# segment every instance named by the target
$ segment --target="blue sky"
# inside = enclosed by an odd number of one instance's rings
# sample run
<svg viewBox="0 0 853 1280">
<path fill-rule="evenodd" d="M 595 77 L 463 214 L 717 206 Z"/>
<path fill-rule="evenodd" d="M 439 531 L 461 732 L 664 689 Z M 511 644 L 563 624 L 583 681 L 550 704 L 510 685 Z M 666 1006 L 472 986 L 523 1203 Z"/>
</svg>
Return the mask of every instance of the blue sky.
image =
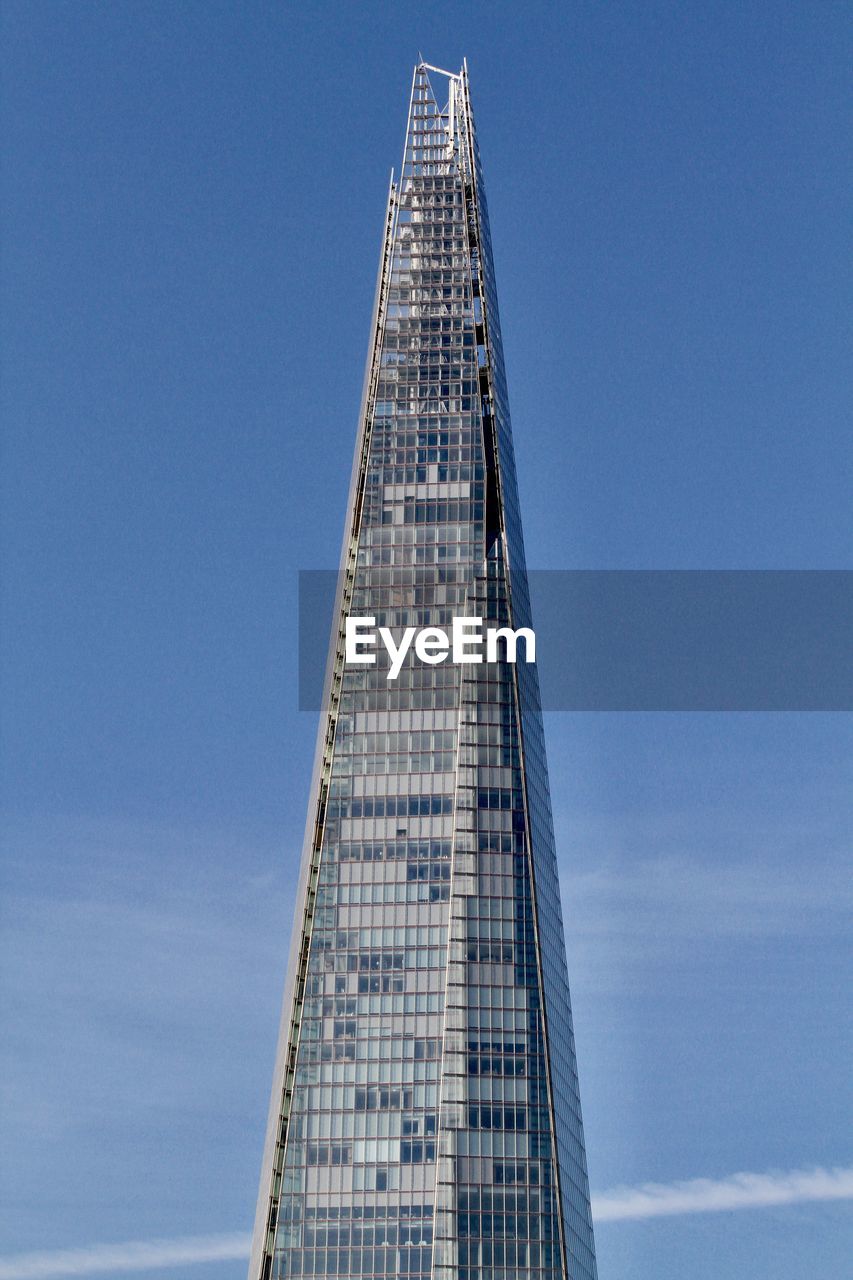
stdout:
<svg viewBox="0 0 853 1280">
<path fill-rule="evenodd" d="M 95 1245 L 231 1236 L 205 1260 L 137 1270 L 139 1276 L 242 1276 L 241 1240 L 252 1220 L 316 718 L 297 711 L 295 634 L 297 571 L 337 564 L 388 172 L 400 160 L 411 67 L 418 53 L 452 68 L 467 54 L 487 179 L 529 561 L 540 568 L 849 568 L 851 539 L 849 175 L 851 29 L 843 4 L 94 4 L 7 1 L 3 16 L 3 980 L 0 1278 L 96 1273 Z M 547 721 L 592 1189 L 757 1175 L 849 1168 L 849 960 L 850 717 L 841 715 L 553 715 Z M 841 1280 L 851 1247 L 849 1174 L 836 1180 L 837 1200 L 794 1189 L 788 1203 L 748 1208 L 602 1220 L 597 1231 L 601 1278 Z M 86 1250 L 67 1262 L 12 1264 L 14 1254 Z"/>
</svg>

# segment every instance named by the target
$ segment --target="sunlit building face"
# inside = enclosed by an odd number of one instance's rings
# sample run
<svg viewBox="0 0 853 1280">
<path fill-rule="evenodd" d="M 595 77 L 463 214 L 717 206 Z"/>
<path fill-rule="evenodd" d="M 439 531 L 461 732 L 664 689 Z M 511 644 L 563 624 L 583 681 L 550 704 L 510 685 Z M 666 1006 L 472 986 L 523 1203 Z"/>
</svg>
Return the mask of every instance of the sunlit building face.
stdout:
<svg viewBox="0 0 853 1280">
<path fill-rule="evenodd" d="M 453 75 L 419 64 L 415 69 L 402 172 L 390 189 L 373 327 L 298 899 L 249 1280 L 337 1276 L 460 1280 L 593 1280 L 596 1271 L 547 771 L 535 664 L 528 662 L 406 662 L 391 680 L 380 664 L 348 664 L 344 646 L 347 618 L 370 618 L 396 636 L 407 628 L 452 630 L 457 618 L 477 618 L 491 628 L 531 626 L 488 218 L 465 69 Z"/>
</svg>

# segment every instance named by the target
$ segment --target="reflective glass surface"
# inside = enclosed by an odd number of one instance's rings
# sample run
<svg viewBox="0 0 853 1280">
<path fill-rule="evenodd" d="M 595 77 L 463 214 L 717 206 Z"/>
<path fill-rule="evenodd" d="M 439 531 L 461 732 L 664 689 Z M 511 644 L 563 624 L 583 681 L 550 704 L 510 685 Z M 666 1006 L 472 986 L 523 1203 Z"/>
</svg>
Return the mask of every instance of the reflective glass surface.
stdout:
<svg viewBox="0 0 853 1280">
<path fill-rule="evenodd" d="M 380 650 L 377 666 L 346 666 L 335 634 L 315 787 L 318 801 L 302 867 L 303 920 L 291 963 L 251 1280 L 345 1275 L 489 1279 L 596 1277 L 550 801 L 535 665 L 406 664 L 392 683 Z M 375 329 L 351 503 L 352 525 L 340 605 L 342 615 L 369 616 L 398 635 L 405 626 L 450 626 L 453 616 L 479 616 L 491 624 L 531 625 L 487 212 L 465 73 L 448 79 L 450 102 L 440 110 L 423 65 L 415 71 L 402 174 L 391 193 Z"/>
</svg>

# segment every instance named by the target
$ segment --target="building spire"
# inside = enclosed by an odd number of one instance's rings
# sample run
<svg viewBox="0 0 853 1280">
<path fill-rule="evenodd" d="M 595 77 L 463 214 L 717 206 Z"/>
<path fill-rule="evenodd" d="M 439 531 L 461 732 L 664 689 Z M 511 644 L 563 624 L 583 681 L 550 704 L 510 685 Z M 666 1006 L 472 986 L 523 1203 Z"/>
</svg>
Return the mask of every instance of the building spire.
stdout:
<svg viewBox="0 0 853 1280">
<path fill-rule="evenodd" d="M 457 1280 L 502 1270 L 545 1280 L 597 1280 L 537 669 L 496 655 L 457 667 L 455 654 L 424 656 L 417 644 L 393 680 L 380 653 L 353 658 L 346 639 L 354 621 L 379 623 L 399 646 L 407 630 L 433 630 L 476 617 L 514 633 L 532 627 L 489 227 L 466 79 L 419 59 L 415 68 L 403 170 L 390 194 L 309 810 L 249 1280 L 388 1280 Z M 451 105 L 438 109 L 429 75 L 447 76 Z"/>
</svg>

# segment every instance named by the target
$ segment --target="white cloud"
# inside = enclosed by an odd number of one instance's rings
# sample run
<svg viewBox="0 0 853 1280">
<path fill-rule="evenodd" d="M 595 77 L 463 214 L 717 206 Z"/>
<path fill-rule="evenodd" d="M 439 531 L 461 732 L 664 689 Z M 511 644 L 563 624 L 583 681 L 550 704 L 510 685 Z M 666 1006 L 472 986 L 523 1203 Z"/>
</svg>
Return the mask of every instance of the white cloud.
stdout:
<svg viewBox="0 0 853 1280">
<path fill-rule="evenodd" d="M 585 871 L 564 867 L 564 909 L 575 929 L 592 936 L 608 935 L 642 939 L 669 938 L 783 937 L 846 930 L 853 899 L 848 867 L 842 858 L 823 858 L 818 869 L 812 860 L 791 867 L 762 860 L 716 863 L 678 852 L 665 855 L 607 863 Z"/>
<path fill-rule="evenodd" d="M 699 1179 L 668 1184 L 645 1184 L 639 1187 L 619 1188 L 593 1196 L 593 1215 L 596 1222 L 628 1220 L 659 1216 L 765 1207 L 811 1201 L 853 1199 L 853 1166 L 760 1174 L 739 1172 L 721 1180 Z M 251 1240 L 245 1233 L 96 1246 L 85 1248 L 25 1254 L 0 1259 L 0 1280 L 50 1280 L 54 1278 L 140 1271 L 205 1262 L 247 1259 Z"/>
<path fill-rule="evenodd" d="M 853 1199 L 853 1167 L 763 1173 L 736 1173 L 720 1180 L 698 1179 L 667 1184 L 645 1184 L 639 1187 L 618 1188 L 593 1196 L 593 1217 L 596 1222 L 649 1218 L 659 1216 L 766 1207 L 811 1201 Z"/>
<path fill-rule="evenodd" d="M 224 1260 L 247 1260 L 250 1247 L 250 1237 L 244 1233 L 203 1237 L 188 1237 L 170 1240 L 139 1241 L 49 1252 L 31 1253 L 0 1259 L 0 1280 L 51 1280 L 55 1277 L 87 1276 L 108 1273 L 113 1274 Z"/>
</svg>

